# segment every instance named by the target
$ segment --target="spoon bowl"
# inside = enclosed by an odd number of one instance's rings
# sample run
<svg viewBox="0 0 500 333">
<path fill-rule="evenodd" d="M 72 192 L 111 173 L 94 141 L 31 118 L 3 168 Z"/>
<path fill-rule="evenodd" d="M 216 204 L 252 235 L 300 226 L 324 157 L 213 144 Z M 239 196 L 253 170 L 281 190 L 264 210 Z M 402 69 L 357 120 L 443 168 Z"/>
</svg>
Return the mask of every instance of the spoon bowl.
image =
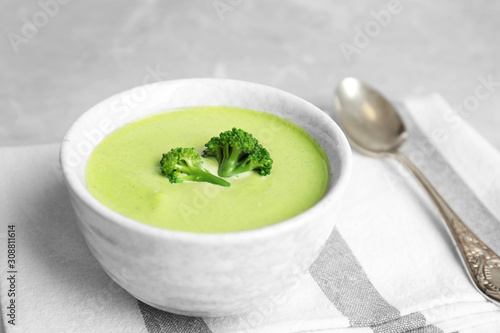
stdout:
<svg viewBox="0 0 500 333">
<path fill-rule="evenodd" d="M 395 109 L 384 97 L 364 82 L 352 77 L 347 77 L 340 82 L 336 91 L 334 103 L 339 120 L 343 126 L 350 142 L 357 150 L 365 154 L 375 157 L 382 157 L 386 156 L 390 153 L 396 152 L 405 141 L 407 137 L 405 125 Z"/>
</svg>

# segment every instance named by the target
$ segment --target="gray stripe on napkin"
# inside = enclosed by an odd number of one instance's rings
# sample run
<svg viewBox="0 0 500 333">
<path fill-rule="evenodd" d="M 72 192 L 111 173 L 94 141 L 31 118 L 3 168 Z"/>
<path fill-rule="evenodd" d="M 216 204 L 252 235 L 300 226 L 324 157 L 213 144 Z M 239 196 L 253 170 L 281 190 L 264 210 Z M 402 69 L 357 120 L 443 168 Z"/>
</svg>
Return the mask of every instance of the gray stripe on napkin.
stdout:
<svg viewBox="0 0 500 333">
<path fill-rule="evenodd" d="M 407 316 L 401 317 L 400 312 L 386 301 L 378 292 L 368 278 L 365 272 L 336 228 L 335 228 L 330 236 L 324 249 L 318 258 L 310 268 L 310 273 L 325 295 L 343 315 L 347 317 L 352 327 L 372 327 L 374 332 L 393 333 L 421 329 L 425 332 L 442 332 L 437 328 L 430 326 L 426 326 L 424 316 L 419 313 L 413 313 Z"/>
<path fill-rule="evenodd" d="M 142 314 L 148 333 L 210 333 L 212 332 L 202 318 L 179 315 L 163 311 L 150 306 L 140 301 L 138 301 L 139 308 Z"/>
<path fill-rule="evenodd" d="M 401 317 L 400 318 L 380 325 L 371 327 L 375 333 L 397 333 L 401 332 L 424 333 L 442 333 L 442 330 L 432 325 L 426 325 L 425 321 L 425 317 L 420 313 L 414 313 Z"/>
<path fill-rule="evenodd" d="M 400 113 L 410 134 L 408 142 L 402 147 L 402 152 L 407 156 L 411 158 L 412 155 L 416 156 L 416 152 L 421 152 L 420 157 L 424 156 L 417 165 L 429 180 L 448 203 L 462 219 L 473 231 L 479 237 L 497 253 L 500 253 L 500 222 L 492 213 L 475 195 L 468 186 L 457 174 L 437 149 L 435 149 L 432 143 L 420 129 L 404 106 L 397 104 Z M 410 177 L 406 181 L 416 181 Z"/>
<path fill-rule="evenodd" d="M 432 325 L 429 325 L 427 326 L 413 330 L 411 330 L 411 333 L 440 333 L 444 332 L 440 329 Z M 454 333 L 458 333 L 460 332 L 456 332 Z M 408 332 L 410 332 L 409 330 Z"/>
</svg>

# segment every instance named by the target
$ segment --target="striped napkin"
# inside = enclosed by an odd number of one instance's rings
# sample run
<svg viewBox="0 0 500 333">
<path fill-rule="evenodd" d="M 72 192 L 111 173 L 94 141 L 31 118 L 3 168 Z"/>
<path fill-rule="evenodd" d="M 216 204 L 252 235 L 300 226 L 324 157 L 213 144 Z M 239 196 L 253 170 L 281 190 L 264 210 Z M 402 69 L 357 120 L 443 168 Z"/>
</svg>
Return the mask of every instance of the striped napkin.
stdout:
<svg viewBox="0 0 500 333">
<path fill-rule="evenodd" d="M 58 163 L 58 144 L 40 146 L 0 149 L 0 216 L 1 226 L 0 283 L 2 320 L 5 332 L 211 332 L 215 333 L 230 332 L 449 332 L 500 332 L 500 308 L 486 301 L 470 283 L 433 204 L 417 183 L 397 164 L 388 160 L 377 160 L 354 154 L 352 179 L 336 216 L 336 226 L 324 250 L 303 279 L 298 280 L 290 290 L 253 306 L 252 310 L 237 316 L 214 318 L 187 317 L 160 311 L 136 300 L 112 281 L 104 272 L 89 251 L 79 230 L 62 180 Z M 409 100 L 399 107 L 409 130 L 411 139 L 404 147 L 404 153 L 416 162 L 450 204 L 489 246 L 500 254 L 500 154 L 477 133 L 437 94 L 424 98 Z M 13 266 L 7 266 L 9 244 L 14 244 L 14 259 Z"/>
</svg>

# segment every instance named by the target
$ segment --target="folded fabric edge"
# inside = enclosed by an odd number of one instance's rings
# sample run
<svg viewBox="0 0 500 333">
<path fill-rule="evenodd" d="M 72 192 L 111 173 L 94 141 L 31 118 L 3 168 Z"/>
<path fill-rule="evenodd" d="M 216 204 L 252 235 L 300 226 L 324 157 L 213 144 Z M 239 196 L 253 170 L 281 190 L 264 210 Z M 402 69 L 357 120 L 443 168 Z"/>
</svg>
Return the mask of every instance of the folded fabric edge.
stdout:
<svg viewBox="0 0 500 333">
<path fill-rule="evenodd" d="M 500 307 L 499 307 L 485 299 L 484 302 L 470 301 L 464 301 L 443 304 L 438 306 L 417 310 L 421 313 L 431 322 L 436 322 L 431 318 L 435 317 L 442 318 L 442 320 L 447 320 L 447 318 L 454 318 L 469 315 L 473 315 L 477 314 L 494 312 L 498 311 L 499 314 L 498 317 L 500 320 Z M 451 315 L 448 317 L 442 315 L 448 313 Z"/>
<path fill-rule="evenodd" d="M 494 331 L 481 331 L 481 333 L 498 333 L 498 327 L 500 327 L 500 317 L 498 316 L 492 317 L 492 314 L 496 314 L 500 315 L 500 310 L 496 311 L 482 313 L 469 316 L 463 316 L 441 321 L 435 323 L 433 324 L 444 332 L 444 333 L 459 332 L 485 326 L 488 326 L 493 323 L 497 323 L 499 324 Z M 474 330 L 475 333 L 479 331 Z"/>
<path fill-rule="evenodd" d="M 5 150 L 21 150 L 25 149 L 29 150 L 39 148 L 57 147 L 61 147 L 62 142 L 50 142 L 46 143 L 37 143 L 28 145 L 16 146 L 0 146 L 0 151 Z"/>
</svg>

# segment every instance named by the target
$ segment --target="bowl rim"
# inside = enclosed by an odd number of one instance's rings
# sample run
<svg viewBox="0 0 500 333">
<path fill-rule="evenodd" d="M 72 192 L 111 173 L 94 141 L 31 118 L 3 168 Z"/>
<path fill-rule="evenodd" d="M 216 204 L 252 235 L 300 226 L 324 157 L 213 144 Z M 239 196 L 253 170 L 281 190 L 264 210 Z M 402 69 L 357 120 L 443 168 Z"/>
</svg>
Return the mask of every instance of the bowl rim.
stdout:
<svg viewBox="0 0 500 333">
<path fill-rule="evenodd" d="M 323 111 L 316 106 L 300 97 L 286 91 L 273 87 L 253 82 L 230 79 L 208 78 L 188 78 L 163 81 L 150 84 L 137 86 L 115 94 L 99 102 L 88 109 L 75 120 L 66 133 L 60 147 L 59 156 L 59 161 L 65 183 L 69 191 L 74 193 L 87 207 L 105 219 L 121 227 L 154 237 L 179 241 L 204 243 L 233 242 L 239 243 L 243 240 L 264 239 L 289 232 L 298 228 L 323 212 L 325 205 L 331 202 L 345 190 L 349 181 L 352 170 L 352 152 L 346 136 L 336 122 Z M 174 83 L 203 82 L 207 84 L 222 82 L 251 86 L 262 89 L 271 90 L 281 94 L 287 98 L 298 100 L 307 105 L 316 113 L 320 120 L 328 123 L 338 140 L 339 149 L 345 152 L 340 159 L 341 171 L 338 179 L 334 186 L 329 185 L 323 197 L 310 208 L 292 217 L 270 225 L 249 230 L 226 232 L 202 233 L 187 231 L 173 230 L 152 225 L 138 221 L 114 211 L 103 204 L 90 193 L 84 184 L 77 179 L 76 171 L 68 167 L 64 162 L 70 155 L 70 138 L 85 117 L 102 104 L 107 103 L 117 98 L 123 93 L 137 88 L 160 84 Z M 86 164 L 88 158 L 81 163 Z"/>
</svg>

